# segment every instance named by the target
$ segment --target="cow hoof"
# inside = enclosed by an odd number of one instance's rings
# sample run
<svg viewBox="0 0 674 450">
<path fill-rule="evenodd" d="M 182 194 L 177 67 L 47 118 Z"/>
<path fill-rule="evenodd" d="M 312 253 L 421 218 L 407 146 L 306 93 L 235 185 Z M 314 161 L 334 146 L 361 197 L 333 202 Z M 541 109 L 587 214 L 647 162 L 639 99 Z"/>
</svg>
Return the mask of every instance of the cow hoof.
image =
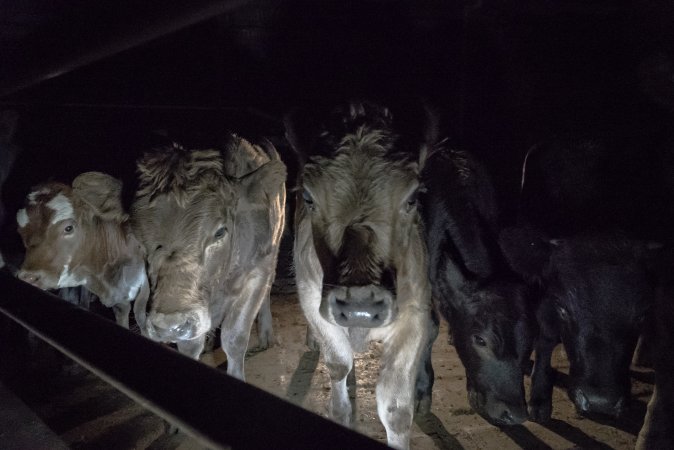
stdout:
<svg viewBox="0 0 674 450">
<path fill-rule="evenodd" d="M 419 416 L 424 416 L 430 413 L 431 409 L 432 399 L 430 395 L 426 395 L 415 401 L 415 414 Z"/>
<path fill-rule="evenodd" d="M 256 349 L 257 351 L 261 351 L 266 350 L 270 347 L 272 346 L 270 338 L 267 336 L 259 336 L 258 341 L 258 345 Z"/>
<path fill-rule="evenodd" d="M 318 341 L 311 331 L 307 328 L 306 341 L 306 346 L 308 347 L 310 351 L 315 352 L 320 352 L 320 345 Z"/>
<path fill-rule="evenodd" d="M 542 402 L 530 402 L 529 409 L 529 420 L 535 422 L 540 423 L 544 423 L 550 420 L 551 416 L 552 408 L 551 401 L 544 401 Z"/>
</svg>

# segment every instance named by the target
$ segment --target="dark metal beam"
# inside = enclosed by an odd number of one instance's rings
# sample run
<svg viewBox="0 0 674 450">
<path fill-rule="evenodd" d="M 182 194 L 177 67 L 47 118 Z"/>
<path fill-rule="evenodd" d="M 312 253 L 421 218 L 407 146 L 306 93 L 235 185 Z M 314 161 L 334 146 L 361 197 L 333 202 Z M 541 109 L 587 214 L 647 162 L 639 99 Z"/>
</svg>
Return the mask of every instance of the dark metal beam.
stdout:
<svg viewBox="0 0 674 450">
<path fill-rule="evenodd" d="M 280 449 L 378 449 L 386 447 L 382 444 L 332 422 L 243 382 L 120 327 L 110 321 L 67 303 L 52 295 L 26 284 L 2 271 L 0 275 L 0 311 L 26 328 L 142 405 L 213 448 Z"/>
<path fill-rule="evenodd" d="M 22 45 L 20 51 L 8 55 L 0 47 L 0 98 L 124 51 L 189 26 L 228 12 L 250 1 L 246 0 L 165 0 L 161 2 L 142 3 L 134 0 L 72 2 L 72 10 L 64 12 L 46 26 L 38 29 Z"/>
</svg>

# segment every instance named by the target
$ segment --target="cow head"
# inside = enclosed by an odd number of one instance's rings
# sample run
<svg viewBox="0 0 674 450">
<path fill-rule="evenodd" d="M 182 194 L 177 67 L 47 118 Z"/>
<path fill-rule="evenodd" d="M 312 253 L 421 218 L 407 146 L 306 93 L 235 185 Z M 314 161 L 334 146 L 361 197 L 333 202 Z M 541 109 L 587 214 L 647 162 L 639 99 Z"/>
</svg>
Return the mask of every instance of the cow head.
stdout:
<svg viewBox="0 0 674 450">
<path fill-rule="evenodd" d="M 306 133 L 299 130 L 306 122 L 296 117 L 287 120 L 287 136 L 303 163 L 297 197 L 296 222 L 296 271 L 307 271 L 301 278 L 313 280 L 323 290 L 319 312 L 326 321 L 345 327 L 373 328 L 388 326 L 406 305 L 400 303 L 421 286 L 419 280 L 426 279 L 425 247 L 420 237 L 417 198 L 420 166 L 425 159 L 428 139 L 406 140 L 395 134 L 393 118 L 388 109 L 368 103 L 352 103 L 344 107 L 335 109 Z"/>
<path fill-rule="evenodd" d="M 234 237 L 242 230 L 236 230 L 237 207 L 254 208 L 255 203 L 261 203 L 268 190 L 277 190 L 285 179 L 285 166 L 277 159 L 273 159 L 242 178 L 227 177 L 226 161 L 232 158 L 239 164 L 246 164 L 257 154 L 249 142 L 233 136 L 226 150 L 189 150 L 176 145 L 146 154 L 138 163 L 140 183 L 132 209 L 133 228 L 146 250 L 148 271 L 152 290 L 151 305 L 146 324 L 148 336 L 158 341 L 173 342 L 198 338 L 219 324 L 212 324 L 212 314 L 222 314 L 215 302 L 223 296 L 223 286 L 232 267 L 236 267 L 237 245 L 255 245 L 255 242 L 239 242 Z"/>
<path fill-rule="evenodd" d="M 638 241 L 632 241 L 615 234 L 578 236 L 561 239 L 543 239 L 519 235 L 526 252 L 513 252 L 513 240 L 519 233 L 507 229 L 502 235 L 502 241 L 512 251 L 506 251 L 514 266 L 524 270 L 524 274 L 538 278 L 543 283 L 545 291 L 538 320 L 554 324 L 564 345 L 570 364 L 569 396 L 581 414 L 597 413 L 618 416 L 628 407 L 631 389 L 629 367 L 639 334 L 653 300 L 654 288 L 649 260 L 659 246 Z"/>
<path fill-rule="evenodd" d="M 84 283 L 80 265 L 87 254 L 96 252 L 105 253 L 105 249 L 99 249 L 95 237 L 109 227 L 119 227 L 126 219 L 121 202 L 121 182 L 111 176 L 97 172 L 87 172 L 77 177 L 71 186 L 54 182 L 44 184 L 35 188 L 28 194 L 24 208 L 18 211 L 17 216 L 18 229 L 26 249 L 25 260 L 18 274 L 19 278 L 43 289 L 53 289 L 78 286 Z"/>
<path fill-rule="evenodd" d="M 450 321 L 450 330 L 456 350 L 465 368 L 468 397 L 471 407 L 490 423 L 498 426 L 519 424 L 527 420 L 527 408 L 523 380 L 531 352 L 534 333 L 533 327 L 534 319 L 528 308 L 528 292 L 521 283 L 505 281 L 470 281 L 446 253 L 438 265 L 433 265 L 437 270 L 431 273 L 433 292 L 444 315 Z"/>
</svg>

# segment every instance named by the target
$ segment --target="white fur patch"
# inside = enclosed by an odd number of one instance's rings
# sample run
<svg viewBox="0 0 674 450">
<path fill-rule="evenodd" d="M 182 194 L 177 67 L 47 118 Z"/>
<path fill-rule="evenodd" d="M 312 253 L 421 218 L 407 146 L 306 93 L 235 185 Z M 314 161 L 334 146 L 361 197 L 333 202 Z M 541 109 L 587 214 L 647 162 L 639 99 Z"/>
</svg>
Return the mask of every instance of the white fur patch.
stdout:
<svg viewBox="0 0 674 450">
<path fill-rule="evenodd" d="M 84 281 L 78 278 L 69 272 L 69 264 L 65 264 L 63 270 L 60 275 L 57 285 L 58 288 L 74 287 L 84 285 Z"/>
<path fill-rule="evenodd" d="M 45 205 L 54 211 L 54 215 L 51 222 L 53 224 L 57 223 L 63 220 L 74 219 L 74 212 L 72 204 L 68 198 L 60 192 Z"/>
<path fill-rule="evenodd" d="M 29 222 L 29 219 L 27 213 L 25 209 L 20 209 L 17 213 L 16 219 L 19 227 L 22 228 L 26 226 Z"/>
<path fill-rule="evenodd" d="M 34 205 L 37 203 L 36 199 L 38 195 L 48 194 L 50 191 L 47 189 L 40 189 L 40 190 L 29 193 L 28 198 L 28 199 L 30 205 Z"/>
</svg>

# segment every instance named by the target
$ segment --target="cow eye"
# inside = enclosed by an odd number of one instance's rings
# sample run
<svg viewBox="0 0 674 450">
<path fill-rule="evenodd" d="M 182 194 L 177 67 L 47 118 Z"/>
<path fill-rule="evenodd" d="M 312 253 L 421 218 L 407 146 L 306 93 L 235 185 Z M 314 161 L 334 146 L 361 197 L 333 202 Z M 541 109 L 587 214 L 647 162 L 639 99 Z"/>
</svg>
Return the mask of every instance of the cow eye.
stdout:
<svg viewBox="0 0 674 450">
<path fill-rule="evenodd" d="M 313 198 L 309 192 L 306 189 L 302 191 L 302 196 L 305 203 L 310 206 L 314 204 L 314 202 Z"/>
<path fill-rule="evenodd" d="M 227 228 L 223 226 L 219 228 L 218 228 L 214 235 L 215 240 L 216 239 L 220 239 L 226 234 L 227 230 Z"/>
<path fill-rule="evenodd" d="M 569 317 L 569 315 L 568 310 L 564 307 L 558 304 L 556 306 L 555 304 L 559 317 L 564 321 L 568 321 Z"/>
<path fill-rule="evenodd" d="M 405 201 L 404 205 L 406 212 L 410 212 L 412 211 L 417 207 L 418 203 L 420 188 L 418 185 L 410 194 Z"/>
<path fill-rule="evenodd" d="M 407 202 L 408 207 L 411 208 L 415 206 L 416 206 L 418 199 L 418 191 L 419 190 L 415 191 L 408 197 Z"/>
<path fill-rule="evenodd" d="M 73 233 L 74 231 L 74 226 L 69 224 L 64 227 L 64 234 L 68 235 Z"/>
<path fill-rule="evenodd" d="M 483 337 L 482 337 L 479 335 L 473 335 L 473 340 L 475 344 L 481 347 L 486 347 L 487 344 Z"/>
</svg>

